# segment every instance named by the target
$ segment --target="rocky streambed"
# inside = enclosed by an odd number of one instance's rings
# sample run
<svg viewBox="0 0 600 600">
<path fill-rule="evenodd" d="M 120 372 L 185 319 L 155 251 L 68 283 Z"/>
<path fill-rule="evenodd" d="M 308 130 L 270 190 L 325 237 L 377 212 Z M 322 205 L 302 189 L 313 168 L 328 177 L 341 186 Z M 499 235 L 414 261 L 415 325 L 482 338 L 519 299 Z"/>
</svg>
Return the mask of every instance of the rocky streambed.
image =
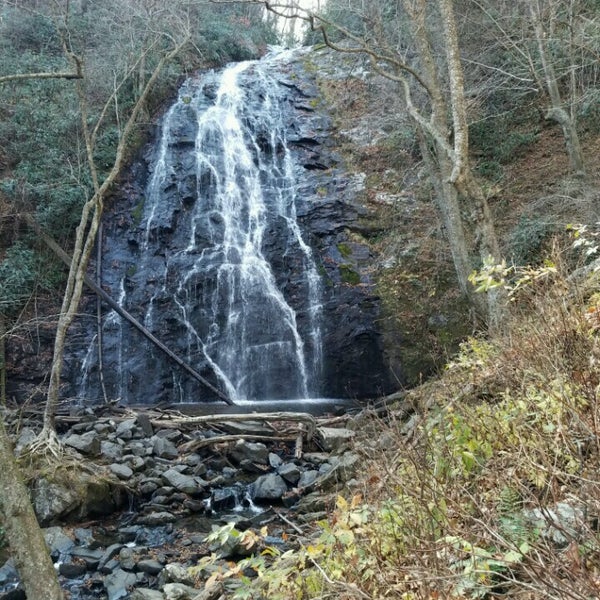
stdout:
<svg viewBox="0 0 600 600">
<path fill-rule="evenodd" d="M 31 497 L 63 586 L 70 598 L 115 600 L 119 598 L 158 599 L 211 598 L 201 578 L 192 577 L 187 569 L 215 551 L 222 560 L 244 556 L 244 549 L 234 543 L 210 543 L 206 538 L 214 528 L 227 524 L 239 531 L 251 529 L 266 531 L 269 544 L 284 549 L 301 535 L 309 535 L 313 524 L 325 516 L 339 486 L 351 484 L 361 458 L 351 449 L 356 427 L 351 417 L 317 418 L 307 414 L 283 413 L 190 417 L 174 412 L 118 410 L 104 415 L 88 410 L 84 416 L 62 419 L 61 440 L 66 449 L 63 463 L 50 469 L 31 466 Z M 10 559 L 0 569 L 0 599 L 26 598 Z M 35 428 L 23 426 L 15 437 L 16 452 L 21 454 L 35 435 Z"/>
</svg>

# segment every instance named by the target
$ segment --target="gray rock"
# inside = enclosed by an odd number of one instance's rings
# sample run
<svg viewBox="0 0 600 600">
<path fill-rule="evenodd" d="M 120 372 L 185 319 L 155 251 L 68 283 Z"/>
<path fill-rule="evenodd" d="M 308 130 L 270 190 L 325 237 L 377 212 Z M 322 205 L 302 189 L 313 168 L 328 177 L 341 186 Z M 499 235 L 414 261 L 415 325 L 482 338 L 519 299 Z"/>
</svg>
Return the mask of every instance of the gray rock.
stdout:
<svg viewBox="0 0 600 600">
<path fill-rule="evenodd" d="M 187 475 L 184 474 L 175 469 L 169 469 L 163 473 L 163 477 L 166 482 L 177 490 L 184 493 L 192 495 L 200 493 L 204 490 L 204 486 L 205 482 L 199 478 Z"/>
<path fill-rule="evenodd" d="M 101 440 L 98 434 L 94 431 L 90 431 L 80 435 L 76 434 L 72 434 L 63 439 L 63 443 L 68 446 L 72 447 L 84 454 L 92 456 L 96 456 L 100 455 L 101 449 Z"/>
<path fill-rule="evenodd" d="M 194 579 L 185 566 L 179 563 L 169 563 L 164 568 L 165 577 L 167 581 L 182 584 L 189 586 L 193 585 Z"/>
<path fill-rule="evenodd" d="M 144 588 L 137 588 L 131 593 L 130 598 L 132 600 L 165 600 L 165 597 L 163 593 L 155 590 Z"/>
<path fill-rule="evenodd" d="M 302 473 L 297 483 L 297 487 L 302 488 L 307 488 L 313 484 L 317 480 L 319 476 L 319 471 L 315 470 L 309 470 Z"/>
<path fill-rule="evenodd" d="M 252 497 L 257 500 L 271 500 L 280 499 L 287 491 L 287 485 L 284 479 L 279 475 L 275 473 L 270 473 L 260 477 L 252 484 L 251 493 Z"/>
<path fill-rule="evenodd" d="M 107 547 L 102 555 L 98 567 L 99 572 L 104 572 L 103 570 L 105 566 L 114 556 L 120 552 L 124 545 L 118 543 L 114 543 Z"/>
<path fill-rule="evenodd" d="M 111 460 L 117 460 L 121 458 L 123 454 L 123 450 L 122 446 L 117 443 L 106 440 L 101 441 L 101 455 Z"/>
<path fill-rule="evenodd" d="M 142 515 L 137 518 L 137 523 L 144 525 L 154 526 L 158 525 L 162 525 L 176 521 L 176 517 L 171 513 L 167 511 L 162 511 L 158 512 L 153 512 L 146 515 Z"/>
<path fill-rule="evenodd" d="M 138 472 L 142 471 L 145 467 L 145 463 L 144 459 L 140 456 L 132 456 L 128 461 L 129 466 L 130 466 L 133 471 Z"/>
<path fill-rule="evenodd" d="M 301 470 L 296 464 L 292 463 L 286 463 L 278 468 L 278 474 L 284 479 L 293 485 L 297 483 L 300 478 L 301 474 Z"/>
<path fill-rule="evenodd" d="M 264 465 L 268 465 L 268 457 L 269 453 L 265 445 L 261 443 L 248 442 L 243 439 L 239 439 L 230 451 L 230 455 L 236 462 L 240 463 L 244 460 L 248 460 L 255 463 Z"/>
<path fill-rule="evenodd" d="M 101 559 L 103 555 L 103 551 L 99 549 L 94 549 L 83 547 L 74 547 L 71 552 L 71 556 L 79 558 L 83 560 L 87 566 L 88 570 L 93 570 L 97 569 Z"/>
<path fill-rule="evenodd" d="M 152 436 L 154 432 L 153 429 L 150 418 L 147 414 L 143 413 L 139 413 L 136 418 L 137 425 L 141 430 L 144 436 L 148 438 Z"/>
<path fill-rule="evenodd" d="M 132 571 L 135 569 L 136 563 L 134 557 L 134 552 L 132 548 L 126 547 L 122 547 L 119 553 L 119 561 L 123 570 Z"/>
<path fill-rule="evenodd" d="M 272 468 L 276 469 L 281 466 L 283 462 L 282 458 L 278 455 L 272 452 L 270 452 L 268 456 L 268 460 L 269 464 Z"/>
<path fill-rule="evenodd" d="M 351 479 L 356 473 L 361 461 L 359 456 L 352 452 L 347 452 L 340 456 L 331 456 L 330 461 L 331 465 L 334 467 L 336 480 L 341 483 L 344 483 Z"/>
<path fill-rule="evenodd" d="M 136 419 L 128 419 L 121 422 L 118 426 L 115 433 L 118 438 L 125 440 L 131 440 L 134 436 L 134 432 L 136 428 Z"/>
<path fill-rule="evenodd" d="M 41 524 L 48 523 L 75 510 L 80 504 L 80 498 L 75 490 L 55 482 L 51 482 L 44 478 L 40 478 L 35 482 L 32 492 L 34 509 L 37 517 Z"/>
<path fill-rule="evenodd" d="M 301 498 L 295 506 L 294 509 L 297 514 L 315 513 L 319 513 L 327 510 L 330 499 L 327 498 L 318 492 L 314 492 Z"/>
<path fill-rule="evenodd" d="M 172 459 L 178 458 L 179 454 L 177 449 L 175 445 L 170 440 L 156 435 L 151 438 L 152 442 L 152 448 L 153 454 L 161 458 Z"/>
<path fill-rule="evenodd" d="M 142 572 L 152 575 L 158 575 L 162 571 L 163 567 L 161 563 L 156 560 L 152 559 L 143 559 L 137 563 L 137 568 Z"/>
<path fill-rule="evenodd" d="M 128 589 L 138 583 L 138 575 L 125 571 L 121 569 L 117 569 L 112 573 L 106 576 L 104 580 L 105 588 L 108 596 L 108 600 L 118 600 L 121 598 L 125 598 L 130 594 Z"/>
<path fill-rule="evenodd" d="M 133 476 L 133 472 L 131 468 L 126 465 L 117 463 L 114 463 L 109 466 L 109 470 L 121 480 L 128 480 Z"/>
<path fill-rule="evenodd" d="M 58 567 L 59 574 L 69 579 L 75 579 L 81 577 L 85 573 L 87 569 L 85 564 L 80 562 L 76 563 L 66 562 L 61 562 Z"/>
<path fill-rule="evenodd" d="M 352 441 L 356 434 L 354 431 L 345 428 L 317 427 L 317 434 L 324 449 L 330 452 L 339 452 L 340 450 L 347 449 Z"/>
<path fill-rule="evenodd" d="M 66 535 L 61 527 L 51 527 L 43 530 L 44 539 L 50 550 L 50 554 L 54 557 L 58 558 L 59 555 L 66 553 L 76 544 L 74 542 L 70 537 Z"/>
<path fill-rule="evenodd" d="M 181 583 L 169 583 L 164 586 L 163 590 L 166 600 L 193 600 L 198 594 L 199 590 L 183 584 Z"/>
<path fill-rule="evenodd" d="M 136 440 L 126 445 L 126 449 L 127 453 L 131 454 L 137 457 L 145 457 L 147 453 L 147 448 L 145 444 L 141 441 Z"/>
<path fill-rule="evenodd" d="M 27 446 L 35 440 L 36 434 L 34 430 L 28 427 L 24 427 L 20 432 L 17 440 L 15 446 L 15 454 L 19 455 L 23 450 Z"/>
<path fill-rule="evenodd" d="M 567 545 L 571 541 L 580 538 L 586 526 L 585 512 L 582 507 L 572 505 L 566 502 L 559 502 L 550 507 L 540 508 L 523 511 L 525 519 L 532 528 L 539 530 L 542 536 L 560 547 Z"/>
<path fill-rule="evenodd" d="M 213 510 L 218 511 L 235 508 L 238 501 L 238 495 L 233 488 L 226 488 L 222 489 L 213 489 L 211 494 L 210 505 Z"/>
<path fill-rule="evenodd" d="M 106 422 L 98 422 L 94 424 L 93 429 L 99 434 L 106 434 L 109 432 L 113 430 L 113 428 L 111 424 Z"/>
</svg>

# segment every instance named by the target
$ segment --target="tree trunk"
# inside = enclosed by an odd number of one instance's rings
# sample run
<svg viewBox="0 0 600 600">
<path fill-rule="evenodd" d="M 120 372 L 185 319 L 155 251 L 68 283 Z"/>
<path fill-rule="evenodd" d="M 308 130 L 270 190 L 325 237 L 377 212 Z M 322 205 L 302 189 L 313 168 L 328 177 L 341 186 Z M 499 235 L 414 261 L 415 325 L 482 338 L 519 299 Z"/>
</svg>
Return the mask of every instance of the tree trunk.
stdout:
<svg viewBox="0 0 600 600">
<path fill-rule="evenodd" d="M 77 313 L 90 256 L 93 249 L 103 210 L 104 197 L 117 178 L 126 156 L 126 150 L 134 128 L 151 90 L 166 64 L 178 55 L 189 39 L 186 38 L 160 59 L 146 83 L 142 94 L 138 99 L 130 114 L 117 147 L 114 162 L 110 171 L 100 186 L 98 182 L 94 151 L 95 132 L 90 131 L 87 115 L 87 104 L 84 87 L 78 86 L 79 105 L 89 167 L 94 183 L 94 194 L 84 205 L 76 232 L 76 238 L 67 283 L 59 316 L 42 430 L 32 448 L 40 448 L 44 446 L 52 450 L 57 447 L 58 441 L 55 430 L 55 417 L 58 405 L 60 382 L 63 365 L 65 343 L 67 332 Z M 72 61 L 76 63 L 78 72 L 82 72 L 81 59 L 72 54 L 68 54 Z"/>
<path fill-rule="evenodd" d="M 0 489 L 0 509 L 8 543 L 27 596 L 30 600 L 65 600 L 62 591 L 42 533 L 29 498 L 29 494 L 17 466 L 3 421 L 0 419 Z"/>
<path fill-rule="evenodd" d="M 0 406 L 6 406 L 6 356 L 5 349 L 6 323 L 4 315 L 0 312 Z"/>
<path fill-rule="evenodd" d="M 575 113 L 570 114 L 564 107 L 552 59 L 546 45 L 547 36 L 542 19 L 539 6 L 534 0 L 529 0 L 529 8 L 534 27 L 535 36 L 543 72 L 545 83 L 551 106 L 547 111 L 546 118 L 557 122 L 562 128 L 566 149 L 572 170 L 578 173 L 585 173 L 585 167 L 583 155 L 577 131 L 577 123 Z M 552 14 L 548 19 L 552 27 L 556 15 Z"/>
</svg>

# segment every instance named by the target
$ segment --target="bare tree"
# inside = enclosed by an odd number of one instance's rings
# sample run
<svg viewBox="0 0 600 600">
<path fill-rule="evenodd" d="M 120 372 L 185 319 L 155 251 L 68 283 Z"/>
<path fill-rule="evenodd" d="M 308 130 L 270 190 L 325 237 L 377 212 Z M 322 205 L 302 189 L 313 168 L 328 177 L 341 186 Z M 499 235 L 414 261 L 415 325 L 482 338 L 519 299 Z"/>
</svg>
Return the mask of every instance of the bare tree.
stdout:
<svg viewBox="0 0 600 600">
<path fill-rule="evenodd" d="M 559 10 L 565 12 L 564 16 L 568 22 L 568 39 L 566 45 L 567 55 L 571 58 L 569 66 L 570 74 L 567 78 L 567 97 L 574 101 L 576 94 L 576 81 L 572 54 L 574 29 L 575 7 L 577 3 L 573 0 L 564 1 L 550 0 L 527 0 L 530 15 L 538 51 L 541 74 L 550 103 L 546 117 L 557 122 L 562 129 L 566 147 L 572 169 L 576 172 L 584 172 L 584 160 L 577 130 L 577 115 L 574 102 L 566 103 L 563 99 L 560 88 L 559 80 L 549 46 L 550 41 L 556 39 L 555 32 L 557 26 Z"/>
<path fill-rule="evenodd" d="M 29 498 L 29 492 L 21 476 L 1 415 L 0 422 L 0 487 L 0 513 L 14 560 L 28 597 L 52 600 L 63 600 L 64 596 L 58 582 L 57 574 L 48 552 L 46 544 Z M 23 81 L 29 79 L 81 79 L 83 73 L 76 67 L 72 72 L 43 72 L 14 74 L 0 78 L 0 84 L 12 81 Z M 5 329 L 3 316 L 0 312 L 0 386 L 2 405 L 5 401 L 4 343 Z"/>
<path fill-rule="evenodd" d="M 28 598 L 38 598 L 46 600 L 63 600 L 64 596 L 58 582 L 57 574 L 51 559 L 42 533 L 29 498 L 29 492 L 20 474 L 3 421 L 0 419 L 0 470 L 0 485 L 2 489 L 0 496 L 0 513 L 13 558 Z"/>
<path fill-rule="evenodd" d="M 58 321 L 42 431 L 33 445 L 32 450 L 49 450 L 56 455 L 60 450 L 55 428 L 55 417 L 58 404 L 66 335 L 77 313 L 87 268 L 95 242 L 103 211 L 105 198 L 121 171 L 135 126 L 153 87 L 166 64 L 177 56 L 188 43 L 190 23 L 185 19 L 185 11 L 178 13 L 174 11 L 172 20 L 163 21 L 163 25 L 168 25 L 169 29 L 154 29 L 154 35 L 107 99 L 95 122 L 91 125 L 84 78 L 77 87 L 77 92 L 87 164 L 93 184 L 93 193 L 84 204 L 77 229 L 71 264 Z M 99 132 L 106 121 L 109 110 L 114 105 L 119 88 L 131 79 L 150 50 L 159 53 L 159 58 L 137 97 L 136 102 L 124 121 L 110 171 L 102 181 L 96 161 L 95 153 Z M 65 55 L 77 71 L 85 74 L 84 58 L 74 51 L 70 43 L 68 6 L 67 2 L 61 29 Z M 173 5 L 171 9 L 181 8 Z"/>
<path fill-rule="evenodd" d="M 585 159 L 580 143 L 578 129 L 578 115 L 583 105 L 590 102 L 596 88 L 599 73 L 598 60 L 599 51 L 598 42 L 599 27 L 597 9 L 589 0 L 522 0 L 515 2 L 484 0 L 470 0 L 471 7 L 482 12 L 485 18 L 480 21 L 480 26 L 488 31 L 498 47 L 497 55 L 502 55 L 509 64 L 504 68 L 498 68 L 495 64 L 480 65 L 490 73 L 494 72 L 504 77 L 505 81 L 525 85 L 522 89 L 542 95 L 546 103 L 546 119 L 556 122 L 561 128 L 571 169 L 577 173 L 585 173 Z"/>
</svg>

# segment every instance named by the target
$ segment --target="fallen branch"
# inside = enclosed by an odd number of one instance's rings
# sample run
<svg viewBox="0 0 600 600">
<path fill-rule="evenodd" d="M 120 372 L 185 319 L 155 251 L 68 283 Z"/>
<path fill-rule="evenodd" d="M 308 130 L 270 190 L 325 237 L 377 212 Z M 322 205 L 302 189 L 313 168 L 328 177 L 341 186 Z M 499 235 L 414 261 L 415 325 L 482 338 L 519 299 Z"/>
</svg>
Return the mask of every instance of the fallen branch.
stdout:
<svg viewBox="0 0 600 600">
<path fill-rule="evenodd" d="M 220 399 L 229 405 L 235 406 L 233 401 L 174 353 L 157 338 L 128 312 L 117 303 L 100 287 L 87 275 L 84 275 L 84 283 L 116 312 L 139 331 L 172 360 L 190 375 L 204 386 L 211 391 Z M 31 215 L 25 214 L 23 216 L 28 225 L 37 233 L 45 244 L 69 267 L 71 263 L 71 258 L 49 235 L 45 233 Z"/>
<path fill-rule="evenodd" d="M 258 441 L 266 441 L 270 442 L 277 441 L 290 441 L 295 438 L 291 436 L 272 436 L 245 434 L 237 434 L 233 435 L 224 435 L 190 441 L 180 445 L 177 450 L 181 453 L 193 453 L 202 448 L 216 444 L 234 442 L 240 439 Z"/>
<path fill-rule="evenodd" d="M 174 424 L 178 425 L 197 424 L 216 424 L 234 421 L 255 421 L 266 422 L 279 421 L 298 422 L 307 424 L 307 430 L 306 432 L 307 440 L 311 440 L 316 430 L 317 422 L 314 416 L 307 413 L 277 412 L 271 413 L 232 414 L 222 415 L 209 415 L 190 417 L 179 417 L 168 419 L 157 419 L 152 421 L 153 425 L 169 427 Z"/>
</svg>

